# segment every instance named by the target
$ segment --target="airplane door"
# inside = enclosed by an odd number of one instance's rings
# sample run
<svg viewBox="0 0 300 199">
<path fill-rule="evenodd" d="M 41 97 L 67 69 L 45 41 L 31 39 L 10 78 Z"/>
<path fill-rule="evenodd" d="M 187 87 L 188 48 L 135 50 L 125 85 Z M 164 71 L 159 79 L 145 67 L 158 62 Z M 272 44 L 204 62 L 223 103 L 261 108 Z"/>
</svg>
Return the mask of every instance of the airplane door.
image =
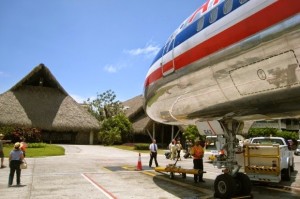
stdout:
<svg viewBox="0 0 300 199">
<path fill-rule="evenodd" d="M 175 70 L 174 61 L 174 50 L 175 36 L 173 39 L 166 43 L 166 44 L 163 51 L 163 55 L 161 59 L 161 64 L 162 72 L 163 76 L 166 76 L 170 74 Z"/>
</svg>

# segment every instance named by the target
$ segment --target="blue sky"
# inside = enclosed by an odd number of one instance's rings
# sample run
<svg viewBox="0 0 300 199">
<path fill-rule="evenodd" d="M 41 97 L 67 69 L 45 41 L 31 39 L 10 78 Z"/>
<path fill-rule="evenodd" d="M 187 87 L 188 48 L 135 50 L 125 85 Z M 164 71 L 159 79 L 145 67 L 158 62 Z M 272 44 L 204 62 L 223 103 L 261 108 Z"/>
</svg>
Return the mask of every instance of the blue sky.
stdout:
<svg viewBox="0 0 300 199">
<path fill-rule="evenodd" d="M 144 78 L 151 63 L 156 53 L 164 44 L 169 36 L 180 24 L 184 20 L 203 4 L 204 0 L 0 0 L 0 93 L 7 91 L 17 83 L 35 67 L 41 63 L 45 64 L 65 90 L 78 102 L 91 98 L 110 89 L 117 95 L 118 100 L 124 101 L 143 93 Z"/>
</svg>

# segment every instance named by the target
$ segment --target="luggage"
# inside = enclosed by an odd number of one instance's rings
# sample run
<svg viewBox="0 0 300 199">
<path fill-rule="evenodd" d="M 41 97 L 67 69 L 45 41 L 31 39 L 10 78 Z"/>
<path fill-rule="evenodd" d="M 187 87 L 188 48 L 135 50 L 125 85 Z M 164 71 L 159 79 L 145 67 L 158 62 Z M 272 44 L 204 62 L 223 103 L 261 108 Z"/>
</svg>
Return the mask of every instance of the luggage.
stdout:
<svg viewBox="0 0 300 199">
<path fill-rule="evenodd" d="M 171 153 L 169 152 L 165 152 L 165 155 L 166 159 L 170 159 Z"/>
<path fill-rule="evenodd" d="M 190 153 L 188 152 L 186 152 L 183 157 L 186 159 L 190 157 Z"/>
</svg>

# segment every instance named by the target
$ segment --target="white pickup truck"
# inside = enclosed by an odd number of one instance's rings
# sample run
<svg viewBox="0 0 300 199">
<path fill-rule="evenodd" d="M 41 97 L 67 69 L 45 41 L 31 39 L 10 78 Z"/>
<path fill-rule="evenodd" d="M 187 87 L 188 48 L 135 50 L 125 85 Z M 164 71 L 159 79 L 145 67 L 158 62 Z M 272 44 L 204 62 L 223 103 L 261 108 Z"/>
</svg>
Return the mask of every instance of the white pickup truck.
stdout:
<svg viewBox="0 0 300 199">
<path fill-rule="evenodd" d="M 293 152 L 289 150 L 287 143 L 284 138 L 278 137 L 255 137 L 250 140 L 250 144 L 243 145 L 245 149 L 244 154 L 244 166 L 245 172 L 249 177 L 251 181 L 275 182 L 277 183 L 283 180 L 289 181 L 291 177 L 291 172 L 295 171 L 294 170 L 294 161 Z"/>
</svg>

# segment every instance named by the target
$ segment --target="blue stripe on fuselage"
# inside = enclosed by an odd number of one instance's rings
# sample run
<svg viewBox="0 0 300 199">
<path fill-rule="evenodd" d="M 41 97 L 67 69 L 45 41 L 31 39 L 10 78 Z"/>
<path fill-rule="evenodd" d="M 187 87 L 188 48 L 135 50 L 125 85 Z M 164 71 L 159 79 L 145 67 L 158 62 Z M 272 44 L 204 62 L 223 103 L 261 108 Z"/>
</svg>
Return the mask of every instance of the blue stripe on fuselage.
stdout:
<svg viewBox="0 0 300 199">
<path fill-rule="evenodd" d="M 224 15 L 223 9 L 224 11 L 224 6 L 227 1 L 224 1 L 214 8 L 213 8 L 208 12 L 183 29 L 183 30 L 176 35 L 175 36 L 175 41 L 174 48 L 181 44 L 194 35 L 208 27 L 217 21 L 230 13 L 238 8 L 245 3 L 249 1 L 250 0 L 233 0 L 233 4 L 232 9 L 229 13 L 225 14 Z M 173 41 L 169 40 L 167 44 L 162 48 L 161 49 L 156 56 L 150 67 L 159 59 L 164 55 L 173 49 L 173 47 L 169 48 L 164 52 L 163 52 L 166 45 L 170 45 L 168 43 Z M 213 10 L 217 8 L 216 7 L 218 7 L 218 15 L 216 20 L 212 23 L 209 22 L 210 15 Z M 201 30 L 197 31 L 197 26 L 199 21 L 203 16 L 204 18 L 204 22 L 203 27 Z"/>
</svg>

